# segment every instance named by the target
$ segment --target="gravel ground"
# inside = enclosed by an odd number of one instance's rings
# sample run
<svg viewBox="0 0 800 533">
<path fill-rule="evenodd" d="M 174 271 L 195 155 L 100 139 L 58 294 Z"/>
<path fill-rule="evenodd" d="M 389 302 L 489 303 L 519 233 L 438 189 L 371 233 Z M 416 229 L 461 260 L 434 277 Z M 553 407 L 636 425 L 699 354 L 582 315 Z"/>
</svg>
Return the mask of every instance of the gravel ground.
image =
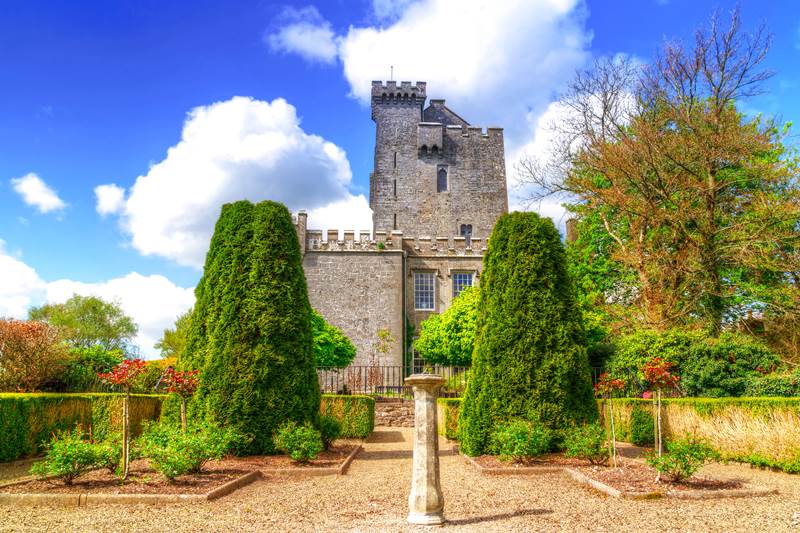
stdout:
<svg viewBox="0 0 800 533">
<path fill-rule="evenodd" d="M 195 532 L 204 531 L 423 531 L 427 528 L 410 528 L 405 521 L 410 480 L 411 430 L 404 428 L 378 428 L 345 476 L 291 480 L 269 479 L 252 484 L 221 500 L 198 505 L 132 506 L 111 506 L 70 509 L 0 507 L 0 531 L 143 531 Z M 461 531 L 724 531 L 800 531 L 800 477 L 751 469 L 736 465 L 710 465 L 704 473 L 720 478 L 739 478 L 762 486 L 779 487 L 780 495 L 756 498 L 696 501 L 667 500 L 631 501 L 606 498 L 574 484 L 564 474 L 542 474 L 534 476 L 482 476 L 448 448 L 443 450 L 441 459 L 442 483 L 445 499 L 446 529 Z"/>
</svg>

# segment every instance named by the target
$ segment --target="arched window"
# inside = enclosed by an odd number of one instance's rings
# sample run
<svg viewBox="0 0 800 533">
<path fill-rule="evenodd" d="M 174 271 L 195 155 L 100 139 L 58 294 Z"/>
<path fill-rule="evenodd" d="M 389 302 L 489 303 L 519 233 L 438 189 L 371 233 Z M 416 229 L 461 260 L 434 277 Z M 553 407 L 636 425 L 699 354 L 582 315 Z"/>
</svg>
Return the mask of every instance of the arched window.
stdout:
<svg viewBox="0 0 800 533">
<path fill-rule="evenodd" d="M 444 167 L 439 167 L 437 174 L 437 192 L 444 192 L 448 190 L 448 184 L 447 169 Z"/>
</svg>

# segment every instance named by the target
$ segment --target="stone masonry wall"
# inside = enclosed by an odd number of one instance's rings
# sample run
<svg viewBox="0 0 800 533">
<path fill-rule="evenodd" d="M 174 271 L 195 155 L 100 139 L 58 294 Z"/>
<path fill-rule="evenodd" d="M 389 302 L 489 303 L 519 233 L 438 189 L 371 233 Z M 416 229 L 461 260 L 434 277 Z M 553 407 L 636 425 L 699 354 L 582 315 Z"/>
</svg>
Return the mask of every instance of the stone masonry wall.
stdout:
<svg viewBox="0 0 800 533">
<path fill-rule="evenodd" d="M 376 401 L 375 418 L 375 426 L 406 427 L 414 427 L 414 418 L 415 412 L 413 400 L 403 400 L 399 399 L 383 400 L 379 399 Z"/>
<path fill-rule="evenodd" d="M 306 250 L 303 262 L 307 283 L 310 303 L 328 322 L 337 327 L 354 343 L 358 353 L 352 365 L 370 365 L 378 330 L 389 329 L 395 341 L 389 354 L 384 358 L 374 360 L 376 364 L 394 366 L 403 365 L 404 320 L 403 293 L 404 256 L 400 250 L 371 251 L 320 251 Z"/>
</svg>

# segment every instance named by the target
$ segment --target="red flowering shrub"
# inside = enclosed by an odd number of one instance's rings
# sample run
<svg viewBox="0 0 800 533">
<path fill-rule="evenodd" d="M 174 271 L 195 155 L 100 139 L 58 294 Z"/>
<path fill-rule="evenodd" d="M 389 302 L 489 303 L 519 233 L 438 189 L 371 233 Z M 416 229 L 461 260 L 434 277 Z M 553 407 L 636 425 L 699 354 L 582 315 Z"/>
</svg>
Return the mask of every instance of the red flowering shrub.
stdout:
<svg viewBox="0 0 800 533">
<path fill-rule="evenodd" d="M 144 360 L 138 359 L 125 359 L 117 365 L 108 373 L 98 373 L 98 377 L 105 383 L 122 387 L 123 390 L 127 391 L 137 377 L 146 371 L 146 364 Z"/>
<path fill-rule="evenodd" d="M 645 380 L 655 389 L 670 389 L 677 386 L 680 379 L 677 375 L 672 373 L 671 370 L 674 366 L 674 364 L 659 357 L 655 357 L 643 365 L 642 370 Z"/>
<path fill-rule="evenodd" d="M 199 377 L 198 379 L 199 370 L 183 371 L 177 371 L 170 367 L 165 372 L 163 382 L 167 389 L 167 392 L 176 394 L 182 398 L 186 398 L 194 394 L 199 384 Z"/>
<path fill-rule="evenodd" d="M 601 373 L 594 387 L 596 395 L 602 397 L 610 397 L 614 392 L 623 390 L 626 384 L 623 379 L 614 378 L 607 373 Z"/>
</svg>

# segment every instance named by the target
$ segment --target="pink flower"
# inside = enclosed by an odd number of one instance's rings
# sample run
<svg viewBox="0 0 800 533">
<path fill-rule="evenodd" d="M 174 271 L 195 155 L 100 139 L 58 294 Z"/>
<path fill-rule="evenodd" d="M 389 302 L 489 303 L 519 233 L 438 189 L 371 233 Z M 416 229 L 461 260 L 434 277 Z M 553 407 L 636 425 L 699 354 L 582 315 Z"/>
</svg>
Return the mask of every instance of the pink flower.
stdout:
<svg viewBox="0 0 800 533">
<path fill-rule="evenodd" d="M 652 391 L 647 390 L 649 391 L 643 391 L 642 398 L 645 399 L 651 399 L 652 397 Z"/>
</svg>

